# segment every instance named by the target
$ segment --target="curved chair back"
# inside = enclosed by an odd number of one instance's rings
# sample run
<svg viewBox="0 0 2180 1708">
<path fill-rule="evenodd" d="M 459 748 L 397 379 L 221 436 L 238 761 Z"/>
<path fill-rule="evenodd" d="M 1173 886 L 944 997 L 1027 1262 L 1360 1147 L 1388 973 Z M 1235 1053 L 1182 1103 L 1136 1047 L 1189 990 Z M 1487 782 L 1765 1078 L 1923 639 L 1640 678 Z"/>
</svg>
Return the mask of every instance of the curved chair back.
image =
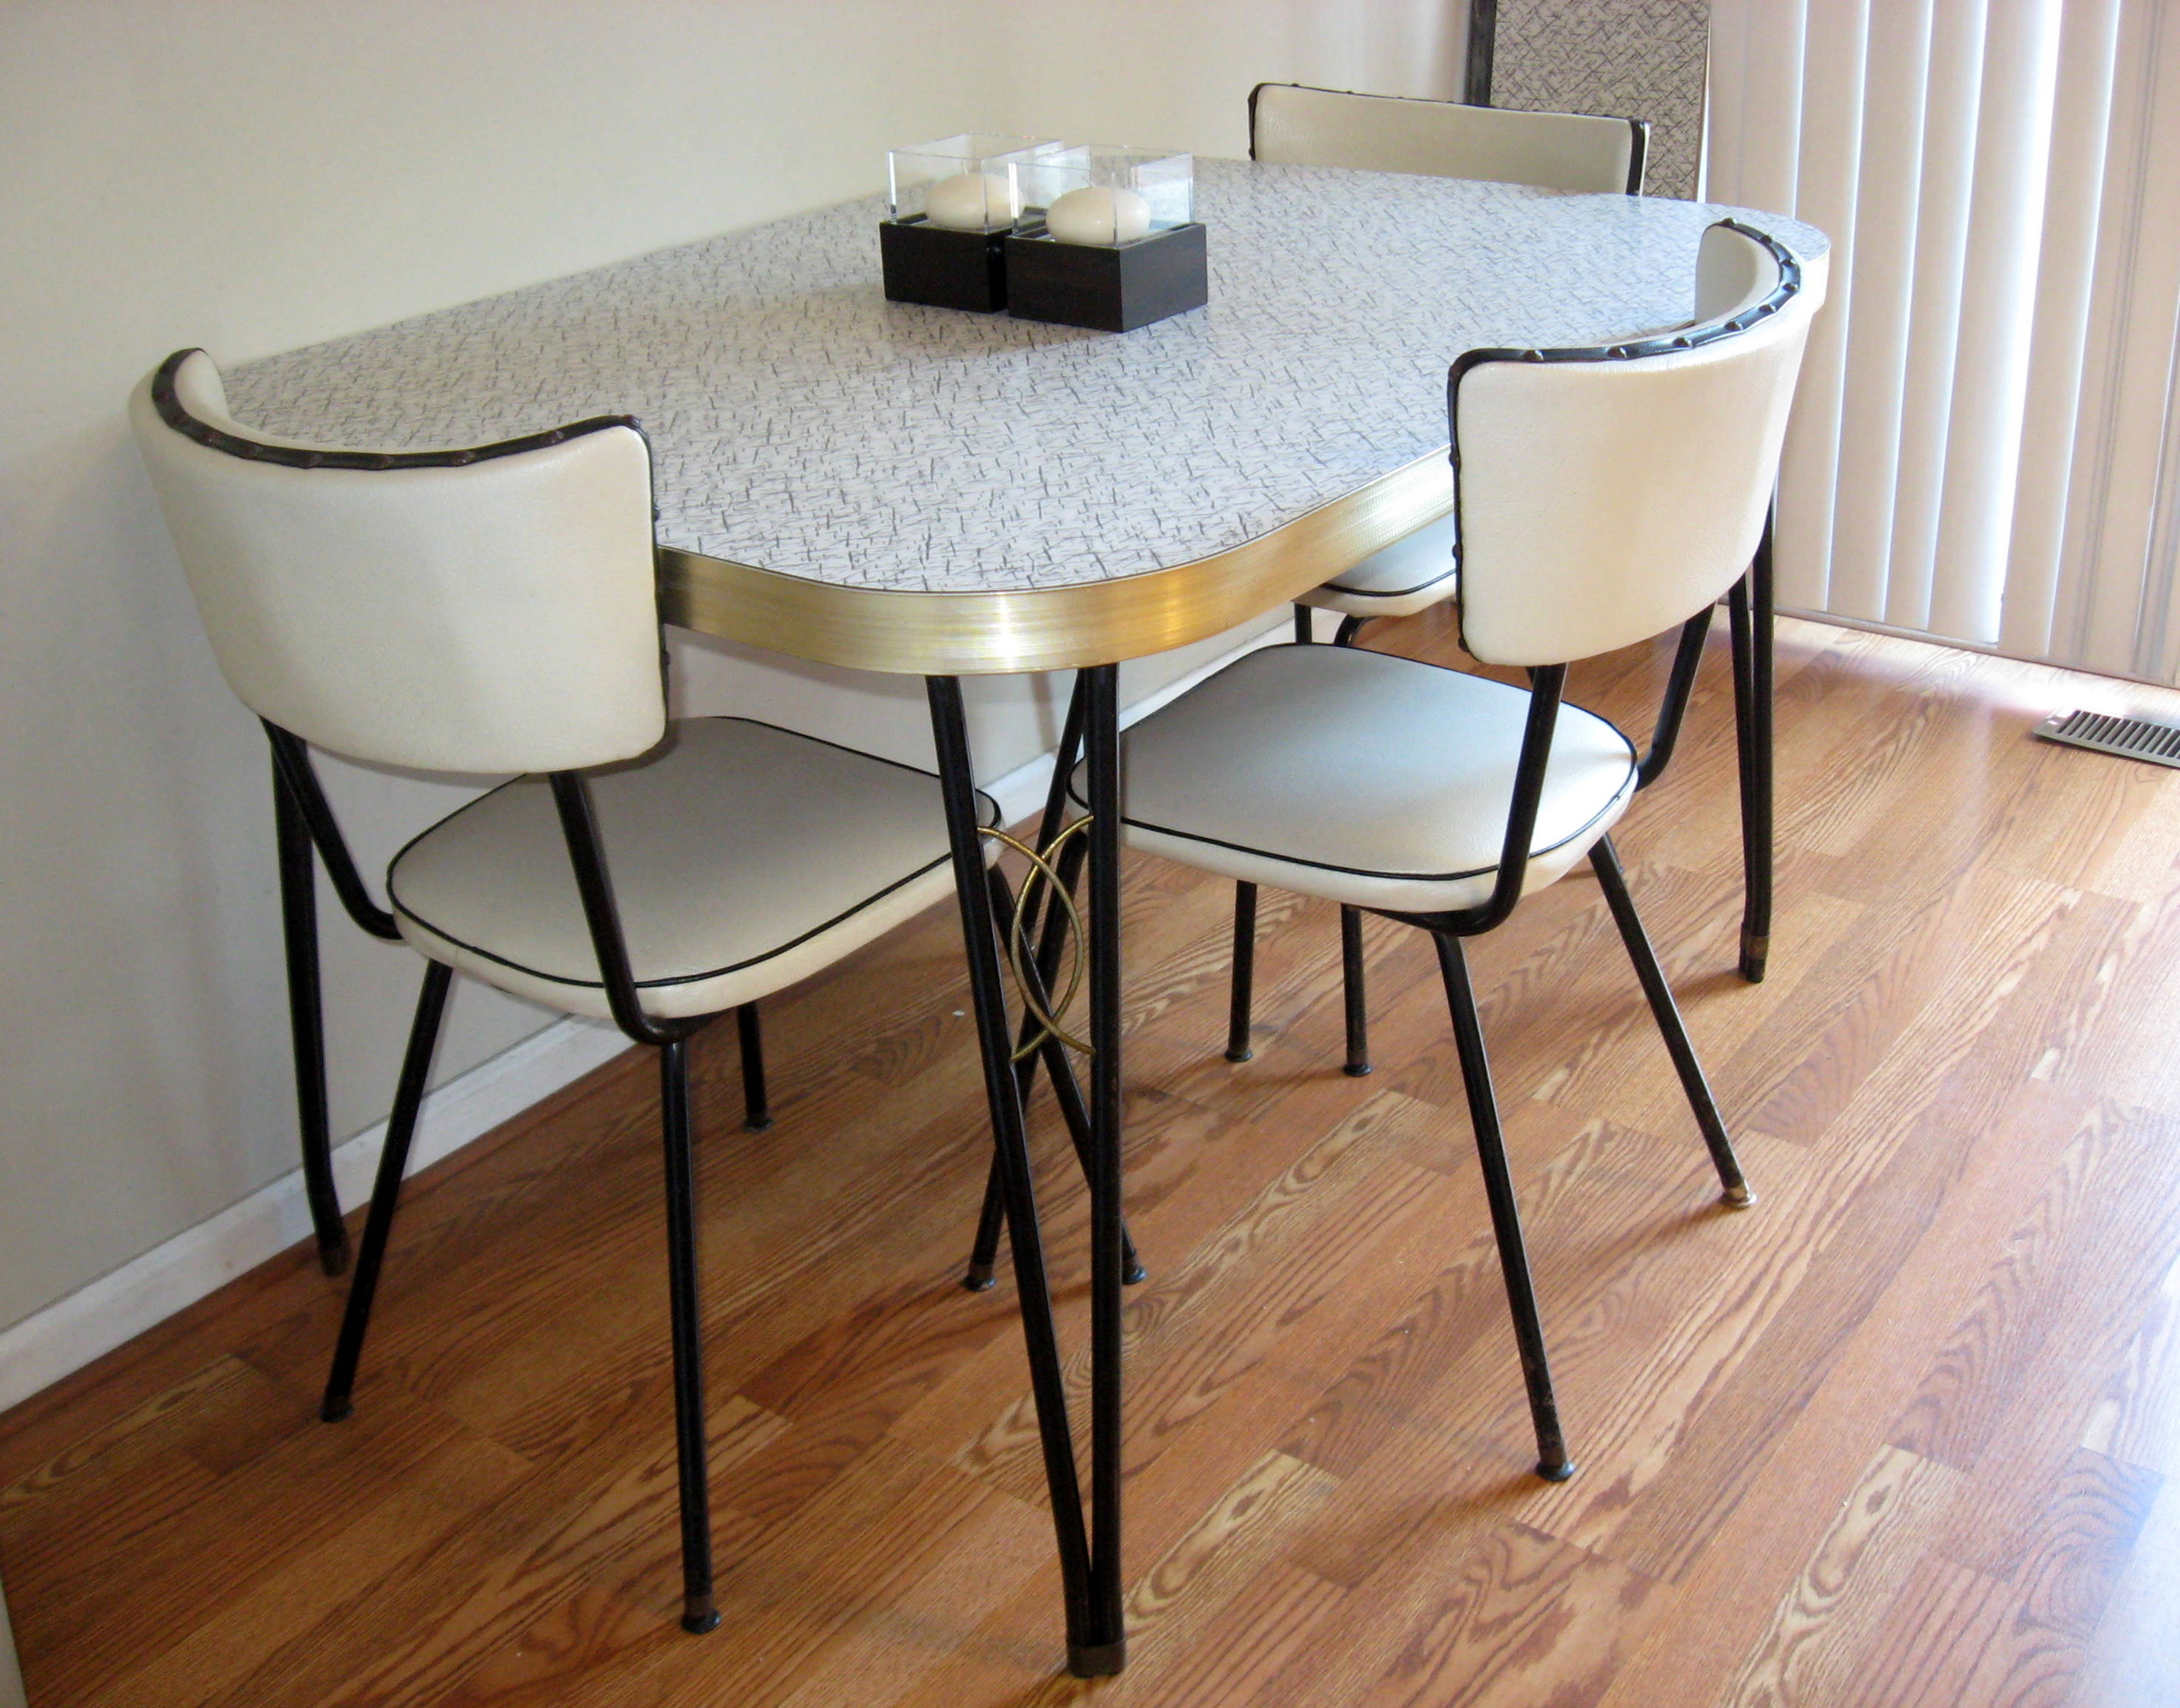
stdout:
<svg viewBox="0 0 2180 1708">
<path fill-rule="evenodd" d="M 1565 662 L 1647 639 L 1705 610 L 1747 570 L 1764 526 L 1809 325 L 1822 292 L 1770 238 L 1727 221 L 1706 233 L 1708 271 L 1698 290 L 1731 306 L 1727 315 L 1605 349 L 1468 352 L 1449 371 L 1449 395 L 1460 552 L 1459 595 L 1464 645 L 1484 662 L 1529 666 Z"/>
<path fill-rule="evenodd" d="M 385 454 L 316 449 L 253 433 L 229 419 L 218 370 L 201 350 L 170 356 L 132 398 L 131 422 L 219 663 L 237 695 L 264 719 L 314 744 L 364 760 L 430 769 L 490 773 L 577 769 L 636 756 L 662 738 L 666 718 L 656 590 L 648 444 L 631 419 L 611 416 L 474 450 Z"/>
<path fill-rule="evenodd" d="M 1515 183 L 1564 191 L 1640 194 L 1644 186 L 1648 125 L 1643 120 L 1485 107 L 1450 101 L 1347 93 L 1294 85 L 1260 84 L 1249 95 L 1251 158 L 1263 163 L 1323 166 Z"/>
</svg>

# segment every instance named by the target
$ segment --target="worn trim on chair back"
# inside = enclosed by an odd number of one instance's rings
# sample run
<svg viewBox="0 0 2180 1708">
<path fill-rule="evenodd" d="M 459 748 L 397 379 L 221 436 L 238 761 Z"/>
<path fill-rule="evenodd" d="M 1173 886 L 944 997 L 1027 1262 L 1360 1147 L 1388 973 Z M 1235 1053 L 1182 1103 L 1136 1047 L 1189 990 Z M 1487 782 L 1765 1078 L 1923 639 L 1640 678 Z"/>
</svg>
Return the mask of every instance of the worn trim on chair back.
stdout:
<svg viewBox="0 0 2180 1708">
<path fill-rule="evenodd" d="M 1263 163 L 1332 167 L 1517 183 L 1563 191 L 1639 194 L 1644 186 L 1648 124 L 1640 119 L 1500 109 L 1450 101 L 1350 93 L 1294 85 L 1260 83 L 1249 96 L 1251 158 Z"/>
<path fill-rule="evenodd" d="M 656 744 L 665 730 L 647 443 L 632 419 L 608 416 L 479 449 L 399 453 L 322 449 L 257 434 L 229 419 L 217 369 L 202 351 L 181 351 L 164 363 L 132 398 L 131 421 L 219 663 L 237 695 L 261 717 L 316 745 L 370 761 L 441 770 L 490 772 L 565 770 L 632 758 Z"/>
<path fill-rule="evenodd" d="M 1767 286 L 1756 301 L 1724 318 L 1603 348 L 1470 351 L 1449 372 L 1449 405 L 1461 556 L 1459 594 L 1464 644 L 1480 660 L 1515 666 L 1564 662 L 1636 643 L 1680 624 L 1719 597 L 1748 568 L 1767 514 L 1809 324 L 1822 291 L 1770 237 L 1729 221 L 1712 227 L 1705 242 L 1753 251 L 1729 261 L 1713 254 L 1712 289 L 1758 278 Z"/>
</svg>

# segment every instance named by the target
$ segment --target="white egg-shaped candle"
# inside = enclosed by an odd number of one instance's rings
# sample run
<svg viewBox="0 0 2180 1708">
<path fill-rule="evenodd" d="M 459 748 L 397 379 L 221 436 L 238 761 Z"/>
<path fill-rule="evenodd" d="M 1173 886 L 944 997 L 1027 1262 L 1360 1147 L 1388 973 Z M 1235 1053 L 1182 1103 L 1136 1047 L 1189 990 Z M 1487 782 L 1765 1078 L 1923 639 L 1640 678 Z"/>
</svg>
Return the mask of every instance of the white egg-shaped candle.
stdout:
<svg viewBox="0 0 2180 1708">
<path fill-rule="evenodd" d="M 1125 188 L 1092 186 L 1072 190 L 1055 198 L 1046 211 L 1046 226 L 1051 238 L 1067 244 L 1109 245 L 1133 241 L 1147 235 L 1150 226 L 1150 205 L 1140 193 Z"/>
<path fill-rule="evenodd" d="M 969 172 L 944 179 L 932 185 L 926 195 L 925 216 L 930 224 L 949 229 L 973 232 L 989 231 L 1013 225 L 1018 210 L 1013 187 L 1007 178 L 1000 175 Z"/>
</svg>

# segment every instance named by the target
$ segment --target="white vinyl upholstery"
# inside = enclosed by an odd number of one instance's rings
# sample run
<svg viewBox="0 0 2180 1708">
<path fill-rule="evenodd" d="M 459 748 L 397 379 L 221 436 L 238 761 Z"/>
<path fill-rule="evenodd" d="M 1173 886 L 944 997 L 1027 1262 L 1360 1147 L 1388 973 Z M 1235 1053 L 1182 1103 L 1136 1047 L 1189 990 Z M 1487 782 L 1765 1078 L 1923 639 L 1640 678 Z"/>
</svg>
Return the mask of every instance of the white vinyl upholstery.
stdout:
<svg viewBox="0 0 2180 1708">
<path fill-rule="evenodd" d="M 1455 387 L 1452 431 L 1458 459 L 1463 644 L 1486 662 L 1522 665 L 1566 662 L 1649 639 L 1715 601 L 1748 568 L 1767 514 L 1810 318 L 1821 296 L 1821 278 L 1770 315 L 1695 347 L 1624 359 L 1484 362 L 1466 371 Z M 1712 238 L 1757 244 L 1716 227 Z"/>
<path fill-rule="evenodd" d="M 1778 264 L 1766 248 L 1724 222 L 1707 227 L 1698 248 L 1693 324 L 1726 319 L 1755 307 L 1777 286 L 1779 276 Z"/>
<path fill-rule="evenodd" d="M 1320 166 L 1517 183 L 1563 192 L 1628 192 L 1636 132 L 1629 119 L 1588 115 L 1530 112 L 1448 101 L 1356 94 L 1268 83 L 1251 95 L 1251 158 L 1263 163 Z"/>
<path fill-rule="evenodd" d="M 1367 649 L 1289 644 L 1254 651 L 1136 725 L 1125 735 L 1125 836 L 1130 845 L 1227 877 L 1364 907 L 1416 914 L 1466 909 L 1487 901 L 1495 882 L 1530 696 L 1523 689 Z M 1524 887 L 1542 888 L 1580 859 L 1623 811 L 1635 788 L 1635 753 L 1610 723 L 1569 705 L 1559 713 Z"/>
<path fill-rule="evenodd" d="M 758 999 L 812 974 L 954 891 L 948 841 L 936 776 L 765 725 L 733 718 L 678 722 L 667 745 L 643 763 L 593 774 L 589 782 L 608 868 L 643 1008 L 655 1020 L 708 1014 Z M 404 937 L 422 953 L 500 989 L 564 1012 L 604 1018 L 610 1012 L 549 784 L 535 777 L 517 779 L 456 811 L 413 840 L 393 862 L 387 888 Z M 986 823 L 997 822 L 989 799 L 979 801 Z"/>
<path fill-rule="evenodd" d="M 1376 553 L 1319 587 L 1301 596 L 1299 604 L 1362 616 L 1398 616 L 1418 612 L 1453 597 L 1458 587 L 1456 558 L 1459 535 L 1457 518 L 1450 513 Z"/>
<path fill-rule="evenodd" d="M 651 525 L 649 452 L 641 433 L 626 426 L 594 429 L 555 444 L 451 467 L 365 469 L 292 467 L 254 460 L 198 441 L 160 418 L 148 379 L 131 401 L 131 422 L 220 665 L 237 695 L 259 715 L 315 744 L 364 760 L 475 773 L 575 769 L 630 758 L 657 742 L 665 724 Z M 196 352 L 175 375 L 177 400 L 194 421 L 240 439 L 286 446 L 230 420 L 215 364 Z"/>
</svg>

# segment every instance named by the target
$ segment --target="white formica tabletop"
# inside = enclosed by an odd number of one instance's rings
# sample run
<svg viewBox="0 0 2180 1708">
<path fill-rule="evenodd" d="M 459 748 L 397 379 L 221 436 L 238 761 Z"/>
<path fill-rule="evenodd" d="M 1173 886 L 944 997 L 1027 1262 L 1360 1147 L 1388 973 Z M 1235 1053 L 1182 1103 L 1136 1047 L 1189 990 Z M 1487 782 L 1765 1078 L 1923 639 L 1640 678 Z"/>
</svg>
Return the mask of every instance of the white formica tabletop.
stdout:
<svg viewBox="0 0 2180 1708">
<path fill-rule="evenodd" d="M 1729 214 L 1767 232 L 1806 262 L 1827 247 L 1821 232 L 1784 217 L 1661 198 L 1565 195 L 1485 182 L 1199 159 L 1196 210 L 1210 237 L 1208 307 L 1121 335 L 886 301 L 880 289 L 876 198 L 794 216 L 252 363 L 228 378 L 237 418 L 274 434 L 340 447 L 410 450 L 490 443 L 605 412 L 637 416 L 652 443 L 660 545 L 684 582 L 744 569 L 843 591 L 1009 596 L 1081 590 L 1221 560 L 1443 450 L 1447 365 L 1472 347 L 1598 344 L 1687 321 L 1701 232 Z M 1446 478 L 1417 473 L 1405 501 L 1369 528 L 1313 531 L 1320 574 L 1296 562 L 1250 593 L 1263 609 L 1446 509 Z M 805 605 L 701 626 L 850 662 L 876 662 L 792 633 L 816 609 Z M 1063 662 L 1049 647 L 953 668 L 1017 668 Z M 953 622 L 1009 621 L 988 600 L 949 604 Z M 1143 591 L 1172 606 L 1176 584 L 1164 576 Z M 1219 600 L 1184 627 L 1234 615 Z M 727 575 L 720 597 L 764 584 Z"/>
</svg>

